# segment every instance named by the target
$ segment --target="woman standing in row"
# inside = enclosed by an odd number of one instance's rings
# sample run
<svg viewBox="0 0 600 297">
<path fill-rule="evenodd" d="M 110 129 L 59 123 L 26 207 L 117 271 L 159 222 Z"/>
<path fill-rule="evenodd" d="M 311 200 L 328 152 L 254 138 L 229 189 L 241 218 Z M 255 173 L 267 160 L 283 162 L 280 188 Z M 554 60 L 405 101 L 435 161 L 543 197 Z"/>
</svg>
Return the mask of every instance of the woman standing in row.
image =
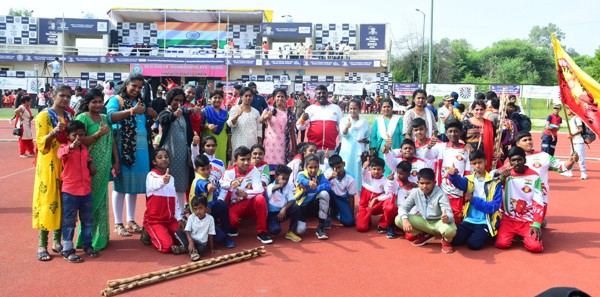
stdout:
<svg viewBox="0 0 600 297">
<path fill-rule="evenodd" d="M 357 190 L 357 194 L 361 190 L 362 184 L 362 165 L 361 156 L 364 152 L 368 151 L 370 134 L 369 125 L 364 119 L 359 116 L 362 105 L 361 100 L 354 99 L 349 102 L 348 110 L 350 114 L 341 121 L 339 127 L 341 143 L 341 147 L 339 155 L 343 160 L 346 160 L 346 170 L 355 178 Z"/>
<path fill-rule="evenodd" d="M 231 140 L 232 152 L 235 152 L 236 149 L 241 146 L 251 147 L 255 144 L 262 142 L 262 126 L 259 121 L 260 115 L 258 111 L 251 106 L 254 96 L 252 89 L 245 87 L 241 90 L 242 98 L 242 104 L 234 107 L 231 109 L 227 123 L 231 128 L 232 135 Z"/>
<path fill-rule="evenodd" d="M 202 109 L 201 113 L 203 129 L 202 132 L 202 138 L 209 136 L 213 136 L 220 145 L 218 147 L 213 157 L 226 163 L 228 152 L 231 152 L 231 137 L 228 132 L 228 126 L 227 124 L 228 114 L 227 110 L 223 108 L 223 103 L 224 93 L 220 90 L 215 90 L 210 94 L 211 100 L 211 104 Z"/>
<path fill-rule="evenodd" d="M 265 161 L 269 164 L 287 164 L 293 157 L 293 153 L 296 149 L 295 129 L 296 121 L 295 115 L 291 109 L 286 108 L 286 104 L 287 92 L 282 89 L 276 89 L 273 93 L 273 97 L 275 98 L 274 107 L 264 111 L 259 122 L 268 124 L 265 130 L 264 145 L 266 150 Z"/>
<path fill-rule="evenodd" d="M 382 116 L 377 117 L 372 127 L 370 139 L 370 147 L 372 150 L 371 155 L 376 154 L 379 158 L 384 159 L 384 156 L 382 151 L 387 141 L 392 141 L 391 149 L 395 149 L 400 148 L 400 145 L 404 139 L 403 130 L 406 130 L 406 121 L 403 122 L 402 116 L 396 115 L 393 114 L 393 102 L 389 99 L 382 100 L 381 109 Z M 388 168 L 387 163 L 385 166 L 385 176 L 389 175 L 396 168 Z"/>
</svg>

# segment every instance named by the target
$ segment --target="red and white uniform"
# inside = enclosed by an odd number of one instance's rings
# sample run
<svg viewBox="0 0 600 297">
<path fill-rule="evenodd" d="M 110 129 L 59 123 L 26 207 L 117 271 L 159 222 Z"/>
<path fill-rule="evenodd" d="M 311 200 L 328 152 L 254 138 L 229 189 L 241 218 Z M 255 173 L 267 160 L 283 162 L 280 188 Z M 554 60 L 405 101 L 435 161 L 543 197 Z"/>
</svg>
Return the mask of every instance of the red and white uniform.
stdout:
<svg viewBox="0 0 600 297">
<path fill-rule="evenodd" d="M 161 252 L 166 253 L 170 251 L 171 246 L 182 244 L 175 238 L 175 232 L 179 229 L 178 222 L 181 218 L 181 211 L 177 202 L 176 193 L 174 185 L 174 178 L 171 177 L 169 183 L 165 184 L 163 178 L 164 176 L 158 170 L 154 169 L 148 173 L 146 181 L 146 193 L 147 197 L 143 225 L 150 237 L 153 245 Z"/>
<path fill-rule="evenodd" d="M 526 165 L 532 170 L 536 172 L 539 176 L 541 180 L 542 192 L 542 196 L 544 204 L 548 205 L 548 195 L 550 187 L 549 184 L 549 177 L 548 175 L 550 170 L 561 172 L 566 171 L 565 163 L 554 157 L 545 152 L 539 151 L 534 151 L 530 154 L 527 154 L 526 159 Z"/>
<path fill-rule="evenodd" d="M 378 179 L 372 178 L 370 171 L 367 169 L 363 169 L 362 175 L 363 181 L 359 203 L 359 208 L 356 217 L 356 225 L 357 231 L 362 232 L 368 231 L 372 215 L 382 215 L 378 225 L 383 228 L 387 228 L 393 221 L 397 213 L 397 208 L 394 204 L 393 198 L 391 199 L 392 195 L 385 192 L 386 184 L 387 179 L 383 176 Z M 370 210 L 368 208 L 370 201 L 376 199 Z"/>
<path fill-rule="evenodd" d="M 263 194 L 264 190 L 261 180 L 261 174 L 254 166 L 250 166 L 245 175 L 239 172 L 238 166 L 235 165 L 228 168 L 224 173 L 220 183 L 222 189 L 227 190 L 226 201 L 230 202 L 229 209 L 229 215 L 231 228 L 236 230 L 239 225 L 239 218 L 255 218 L 257 223 L 257 234 L 268 231 L 266 222 L 267 214 L 267 205 L 266 200 Z M 243 189 L 248 196 L 244 199 L 236 195 L 237 189 Z M 231 187 L 231 183 L 237 181 L 241 184 L 237 187 Z"/>
<path fill-rule="evenodd" d="M 330 104 L 323 106 L 318 103 L 311 105 L 304 112 L 308 114 L 309 119 L 305 121 L 300 118 L 296 125 L 298 130 L 307 130 L 307 141 L 316 143 L 319 150 L 334 150 L 336 146 L 336 141 L 339 135 L 338 127 L 342 117 L 342 112 L 338 105 L 334 104 Z"/>
<path fill-rule="evenodd" d="M 401 181 L 397 179 L 392 180 L 387 180 L 386 185 L 386 193 L 391 194 L 394 199 L 395 197 L 395 203 L 396 211 L 399 206 L 403 203 L 409 195 L 413 189 L 418 187 L 418 185 L 409 181 L 409 182 L 405 184 Z"/>
<path fill-rule="evenodd" d="M 388 167 L 394 172 L 395 172 L 397 165 L 402 161 L 408 161 L 402 157 L 401 149 L 393 149 L 383 156 Z M 412 164 L 411 172 L 409 177 L 409 181 L 416 183 L 418 179 L 417 175 L 420 170 L 424 168 L 431 168 L 431 163 L 419 158 L 415 157 L 409 162 Z"/>
</svg>

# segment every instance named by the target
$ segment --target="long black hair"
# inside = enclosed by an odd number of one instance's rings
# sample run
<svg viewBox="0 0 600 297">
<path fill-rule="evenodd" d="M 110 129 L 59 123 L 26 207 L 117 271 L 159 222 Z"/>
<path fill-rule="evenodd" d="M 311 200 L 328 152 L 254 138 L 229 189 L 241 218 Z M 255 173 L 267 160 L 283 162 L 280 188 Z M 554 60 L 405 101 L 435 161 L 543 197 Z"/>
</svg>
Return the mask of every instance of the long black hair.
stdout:
<svg viewBox="0 0 600 297">
<path fill-rule="evenodd" d="M 144 85 L 146 84 L 144 79 L 143 76 L 139 75 L 135 74 L 137 75 L 130 75 L 124 82 L 119 90 L 118 95 L 125 99 L 135 100 L 139 99 L 143 101 L 145 101 L 143 97 L 141 91 L 137 98 L 129 98 L 129 96 L 127 93 L 127 85 L 135 81 L 139 81 L 143 83 Z"/>
<path fill-rule="evenodd" d="M 83 99 L 83 103 L 79 105 L 79 109 L 75 112 L 78 114 L 86 112 L 89 112 L 89 104 L 94 98 L 98 97 L 102 99 L 103 95 L 101 90 L 96 88 L 91 88 L 86 91 L 85 97 L 84 95 Z"/>
</svg>

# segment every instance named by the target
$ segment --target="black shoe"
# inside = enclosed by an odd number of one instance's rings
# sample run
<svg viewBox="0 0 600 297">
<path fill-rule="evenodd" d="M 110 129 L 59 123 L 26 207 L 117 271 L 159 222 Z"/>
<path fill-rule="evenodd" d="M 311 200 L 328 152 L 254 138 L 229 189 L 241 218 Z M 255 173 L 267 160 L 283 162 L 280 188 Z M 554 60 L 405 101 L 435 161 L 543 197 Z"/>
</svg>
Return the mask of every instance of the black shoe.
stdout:
<svg viewBox="0 0 600 297">
<path fill-rule="evenodd" d="M 257 235 L 257 239 L 259 239 L 262 243 L 267 244 L 269 244 L 273 242 L 273 241 L 265 232 L 261 232 L 261 233 Z"/>
<path fill-rule="evenodd" d="M 237 229 L 231 229 L 228 233 L 229 236 L 232 237 L 237 237 L 238 235 L 239 234 Z"/>
<path fill-rule="evenodd" d="M 146 228 L 142 228 L 140 239 L 143 244 L 147 246 L 151 245 L 151 239 L 148 233 L 145 229 Z"/>
<path fill-rule="evenodd" d="M 321 240 L 329 239 L 326 233 L 324 228 L 317 228 L 316 233 L 317 238 Z"/>
<path fill-rule="evenodd" d="M 387 228 L 387 232 L 386 235 L 388 239 L 395 239 L 396 237 L 396 231 L 394 226 L 390 226 Z"/>
<path fill-rule="evenodd" d="M 380 227 L 382 226 L 377 226 L 377 231 L 379 234 L 383 234 L 387 232 L 386 228 Z"/>
</svg>

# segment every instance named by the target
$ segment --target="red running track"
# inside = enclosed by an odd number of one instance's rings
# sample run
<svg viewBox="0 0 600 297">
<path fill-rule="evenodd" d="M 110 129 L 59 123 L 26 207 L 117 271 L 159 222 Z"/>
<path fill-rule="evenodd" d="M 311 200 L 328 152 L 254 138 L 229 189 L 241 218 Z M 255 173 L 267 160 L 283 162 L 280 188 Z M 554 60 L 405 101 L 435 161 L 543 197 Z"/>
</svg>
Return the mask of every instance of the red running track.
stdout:
<svg viewBox="0 0 600 297">
<path fill-rule="evenodd" d="M 422 247 L 413 247 L 404 239 L 390 240 L 374 231 L 361 235 L 353 229 L 335 226 L 328 233 L 331 239 L 319 242 L 314 235 L 315 221 L 311 222 L 309 231 L 300 244 L 277 237 L 274 244 L 266 246 L 268 255 L 257 259 L 196 274 L 131 291 L 129 296 L 180 296 L 193 294 L 219 296 L 374 296 L 379 294 L 434 296 L 532 296 L 554 286 L 575 286 L 594 296 L 600 293 L 599 273 L 600 267 L 600 203 L 597 198 L 600 190 L 600 162 L 588 161 L 589 179 L 585 181 L 551 174 L 550 206 L 548 215 L 549 227 L 543 231 L 545 251 L 541 254 L 530 254 L 518 242 L 510 249 L 501 251 L 490 245 L 479 252 L 460 247 L 451 255 L 441 254 L 439 240 Z M 5 156 L 0 173 L 0 187 L 3 193 L 0 203 L 0 260 L 0 296 L 98 296 L 108 280 L 126 277 L 188 263 L 189 256 L 162 255 L 151 247 L 143 246 L 139 240 L 139 235 L 125 238 L 111 234 L 111 242 L 98 259 L 87 259 L 83 264 L 69 264 L 56 255 L 51 262 L 40 262 L 35 259 L 38 231 L 31 228 L 31 203 L 34 169 L 30 159 L 20 159 L 17 154 L 17 143 L 0 142 L 0 154 Z M 240 230 L 240 236 L 235 239 L 237 248 L 221 251 L 227 253 L 262 245 L 254 236 L 254 223 L 245 221 Z M 144 198 L 139 196 L 136 220 L 141 224 L 144 207 Z M 565 142 L 559 142 L 558 155 L 565 155 L 569 152 Z M 7 138 L 6 131 L 0 128 L 0 138 Z"/>
</svg>

